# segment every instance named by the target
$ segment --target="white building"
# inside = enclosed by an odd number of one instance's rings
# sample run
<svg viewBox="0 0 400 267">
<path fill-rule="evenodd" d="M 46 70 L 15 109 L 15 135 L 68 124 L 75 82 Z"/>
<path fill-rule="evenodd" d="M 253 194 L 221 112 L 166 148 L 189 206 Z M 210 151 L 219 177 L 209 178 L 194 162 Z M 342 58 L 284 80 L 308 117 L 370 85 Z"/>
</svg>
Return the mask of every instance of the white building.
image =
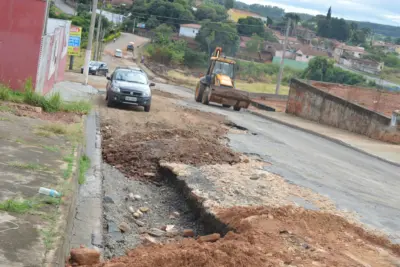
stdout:
<svg viewBox="0 0 400 267">
<path fill-rule="evenodd" d="M 180 26 L 179 35 L 180 37 L 184 37 L 195 38 L 199 31 L 201 27 L 201 25 L 197 24 L 181 24 Z"/>
<path fill-rule="evenodd" d="M 363 47 L 359 47 L 343 45 L 340 45 L 336 47 L 334 51 L 334 57 L 336 62 L 339 62 L 340 58 L 344 55 L 347 54 L 353 57 L 357 58 L 361 58 L 362 55 L 366 53 L 365 49 Z"/>
</svg>

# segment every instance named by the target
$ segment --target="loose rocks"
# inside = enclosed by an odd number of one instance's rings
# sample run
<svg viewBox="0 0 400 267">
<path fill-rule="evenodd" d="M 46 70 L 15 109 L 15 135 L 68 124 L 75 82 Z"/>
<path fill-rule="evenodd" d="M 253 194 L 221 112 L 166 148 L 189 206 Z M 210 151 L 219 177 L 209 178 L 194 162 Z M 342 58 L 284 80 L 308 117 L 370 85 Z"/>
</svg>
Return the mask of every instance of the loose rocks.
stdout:
<svg viewBox="0 0 400 267">
<path fill-rule="evenodd" d="M 155 228 L 151 228 L 151 229 L 147 231 L 148 233 L 149 234 L 156 237 L 160 237 L 166 234 L 165 233 L 165 232 L 159 229 Z"/>
<path fill-rule="evenodd" d="M 120 223 L 119 228 L 122 232 L 129 232 L 131 229 L 129 225 L 125 222 L 121 222 L 123 223 Z"/>
<path fill-rule="evenodd" d="M 187 229 L 183 230 L 183 236 L 186 237 L 194 237 L 195 235 L 194 231 L 191 229 Z"/>
<path fill-rule="evenodd" d="M 200 242 L 214 242 L 220 239 L 220 234 L 216 233 L 212 234 L 204 236 L 199 237 L 198 240 Z"/>
<path fill-rule="evenodd" d="M 78 248 L 74 249 L 71 249 L 70 253 L 71 255 L 71 262 L 80 265 L 86 265 L 95 264 L 100 262 L 100 254 L 97 250 L 86 248 Z"/>
</svg>

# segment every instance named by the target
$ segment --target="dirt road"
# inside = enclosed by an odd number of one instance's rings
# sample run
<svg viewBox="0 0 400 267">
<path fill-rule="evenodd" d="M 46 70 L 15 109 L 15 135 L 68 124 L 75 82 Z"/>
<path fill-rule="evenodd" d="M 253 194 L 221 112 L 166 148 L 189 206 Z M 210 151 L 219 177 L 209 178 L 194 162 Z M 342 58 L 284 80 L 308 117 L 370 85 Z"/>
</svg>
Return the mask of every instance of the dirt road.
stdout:
<svg viewBox="0 0 400 267">
<path fill-rule="evenodd" d="M 399 179 L 399 168 L 324 139 L 265 120 L 245 112 L 236 112 L 216 106 L 205 106 L 194 102 L 192 89 L 157 83 L 157 89 L 153 91 L 152 109 L 150 113 L 143 112 L 142 108 L 106 108 L 103 95 L 97 98 L 102 125 L 104 170 L 105 258 L 124 255 L 126 250 L 144 244 L 153 246 L 135 249 L 125 257 L 112 260 L 131 266 L 394 266 L 399 263 L 400 247 L 391 244 L 387 239 L 367 233 L 357 225 L 360 221 L 368 227 L 382 231 L 395 241 L 400 240 Z M 226 236 L 215 243 L 204 243 L 190 239 L 183 239 L 183 229 L 192 229 L 194 237 L 217 232 Z M 127 59 L 108 61 L 109 64 L 129 64 Z M 292 208 L 285 205 L 299 206 L 304 208 Z M 347 220 L 358 223 L 351 225 Z"/>
</svg>

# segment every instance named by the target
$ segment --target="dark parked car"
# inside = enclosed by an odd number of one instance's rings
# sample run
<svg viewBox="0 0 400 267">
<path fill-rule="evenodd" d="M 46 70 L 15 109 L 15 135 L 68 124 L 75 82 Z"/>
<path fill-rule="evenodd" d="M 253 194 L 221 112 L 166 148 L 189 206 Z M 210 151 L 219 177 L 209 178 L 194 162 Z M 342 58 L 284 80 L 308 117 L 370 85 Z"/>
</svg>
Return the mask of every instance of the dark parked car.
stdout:
<svg viewBox="0 0 400 267">
<path fill-rule="evenodd" d="M 109 70 L 107 64 L 103 62 L 94 61 L 90 61 L 89 64 L 89 74 L 96 75 L 100 75 L 105 76 L 108 74 Z M 85 72 L 84 71 L 84 67 L 81 67 L 81 73 Z"/>
<path fill-rule="evenodd" d="M 148 112 L 150 111 L 151 103 L 151 91 L 150 87 L 156 85 L 153 83 L 149 83 L 147 76 L 144 71 L 138 68 L 118 67 L 110 77 L 107 77 L 108 81 L 106 91 L 107 89 L 106 96 L 107 106 L 113 106 L 117 104 L 127 104 L 139 106 L 143 106 L 145 111 Z"/>
<path fill-rule="evenodd" d="M 133 43 L 129 43 L 127 46 L 127 51 L 132 51 L 133 53 L 134 49 L 134 44 Z"/>
</svg>

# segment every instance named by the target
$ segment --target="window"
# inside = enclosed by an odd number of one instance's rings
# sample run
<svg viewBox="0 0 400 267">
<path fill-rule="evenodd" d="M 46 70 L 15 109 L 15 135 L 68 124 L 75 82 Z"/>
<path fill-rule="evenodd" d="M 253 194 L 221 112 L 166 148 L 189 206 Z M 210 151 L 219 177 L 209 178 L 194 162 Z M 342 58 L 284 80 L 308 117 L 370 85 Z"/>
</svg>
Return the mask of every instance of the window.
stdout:
<svg viewBox="0 0 400 267">
<path fill-rule="evenodd" d="M 122 81 L 130 82 L 135 83 L 146 84 L 148 83 L 147 78 L 143 73 L 138 71 L 124 70 L 119 70 L 115 75 L 115 80 Z"/>
</svg>

